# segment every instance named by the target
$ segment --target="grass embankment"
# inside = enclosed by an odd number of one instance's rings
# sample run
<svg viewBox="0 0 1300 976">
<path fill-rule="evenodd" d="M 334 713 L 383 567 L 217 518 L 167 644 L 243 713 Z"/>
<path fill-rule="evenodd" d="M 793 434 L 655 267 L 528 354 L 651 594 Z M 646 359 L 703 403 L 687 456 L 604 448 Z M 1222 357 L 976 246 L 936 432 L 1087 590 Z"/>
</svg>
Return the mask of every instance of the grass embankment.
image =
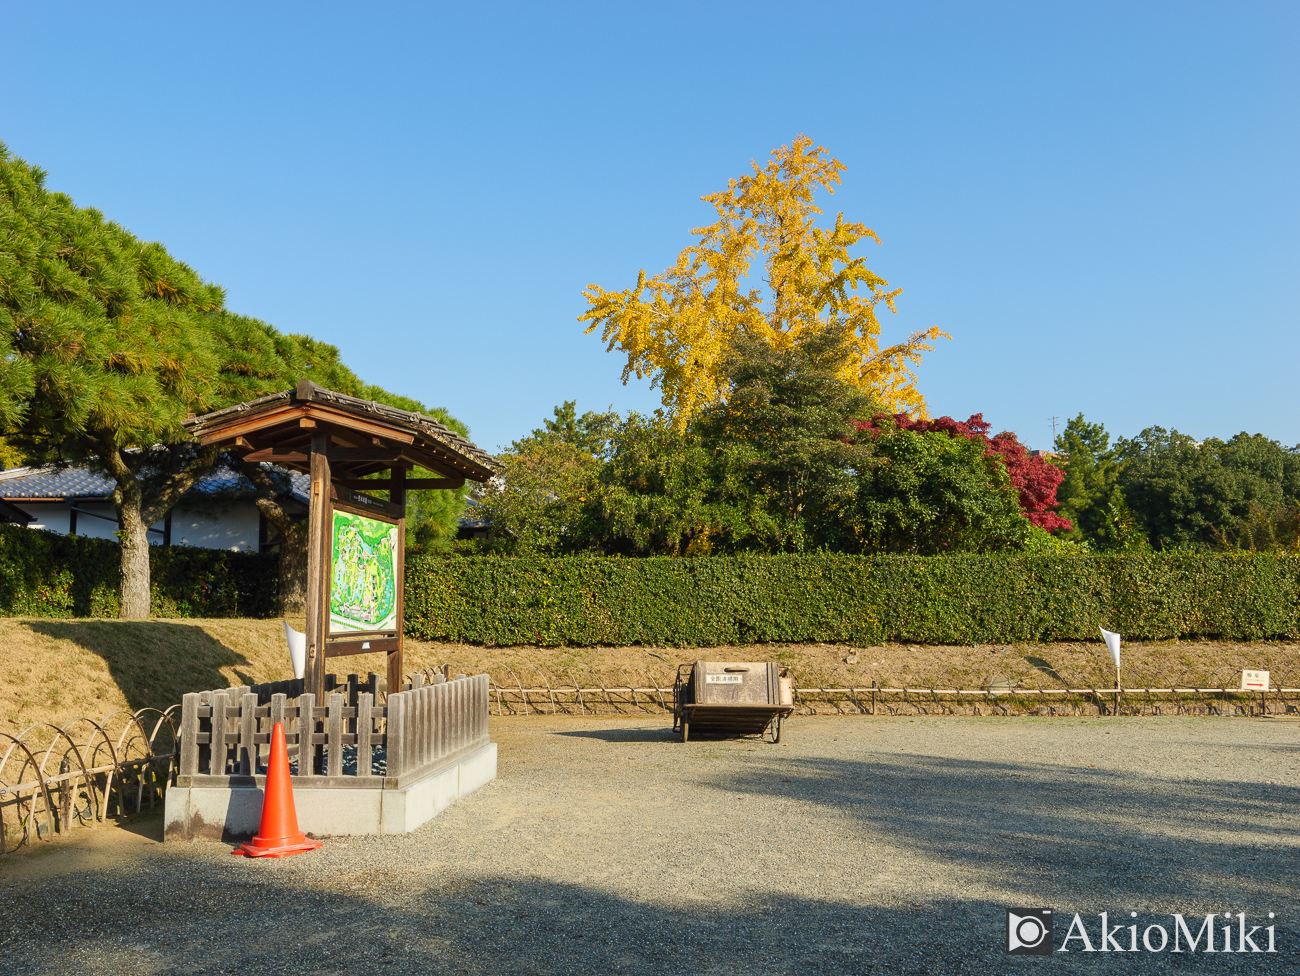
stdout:
<svg viewBox="0 0 1300 976">
<path fill-rule="evenodd" d="M 139 621 L 0 618 L 0 728 L 12 732 L 39 721 L 61 724 L 80 715 L 96 719 L 119 709 L 166 708 L 187 692 L 291 678 L 282 624 L 279 620 L 161 620 Z M 991 680 L 1014 680 L 1027 687 L 1110 687 L 1114 673 L 1103 644 L 1095 643 L 983 647 L 892 645 L 857 649 L 840 645 L 776 645 L 698 649 L 663 648 L 491 647 L 407 642 L 406 670 L 450 663 L 455 671 L 474 673 L 488 670 L 504 683 L 511 668 L 527 686 L 544 684 L 536 669 L 546 672 L 552 683 L 569 681 L 566 670 L 596 669 L 608 684 L 643 683 L 649 671 L 661 684 L 670 682 L 676 663 L 702 657 L 713 660 L 779 660 L 794 667 L 801 683 L 819 683 L 839 677 L 856 685 L 980 688 Z M 1220 686 L 1228 679 L 1219 669 L 1262 668 L 1274 671 L 1274 684 L 1300 682 L 1300 643 L 1156 642 L 1124 645 L 1125 687 Z M 384 670 L 383 655 L 364 655 L 333 662 L 340 673 Z"/>
</svg>

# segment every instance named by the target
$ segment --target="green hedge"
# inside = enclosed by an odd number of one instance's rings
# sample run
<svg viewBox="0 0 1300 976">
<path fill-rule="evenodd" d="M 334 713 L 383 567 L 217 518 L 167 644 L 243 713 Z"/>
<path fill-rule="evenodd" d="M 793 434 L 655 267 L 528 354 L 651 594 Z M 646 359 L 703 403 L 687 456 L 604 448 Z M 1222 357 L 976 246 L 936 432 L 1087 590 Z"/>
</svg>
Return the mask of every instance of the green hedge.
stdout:
<svg viewBox="0 0 1300 976">
<path fill-rule="evenodd" d="M 1177 553 L 1130 556 L 1026 556 L 873 557 L 834 555 L 618 559 L 599 558 L 451 557 L 411 553 L 406 564 L 405 629 L 416 639 L 491 644 L 710 646 L 762 642 L 839 642 L 862 645 L 893 641 L 945 644 L 1000 643 L 1095 639 L 1100 624 L 1134 639 L 1209 637 L 1225 639 L 1300 638 L 1300 557 Z M 117 615 L 118 544 L 0 525 L 0 614 L 53 617 Z M 277 557 L 188 547 L 151 548 L 153 613 L 173 617 L 268 617 L 276 613 Z"/>
<path fill-rule="evenodd" d="M 117 616 L 120 552 L 115 541 L 63 535 L 0 523 L 0 614 L 48 617 L 110 617 Z M 277 556 L 186 547 L 156 547 L 151 547 L 151 612 L 162 617 L 268 617 L 276 613 L 278 590 Z"/>
<path fill-rule="evenodd" d="M 862 646 L 888 641 L 948 644 L 1001 643 L 1096 639 L 1099 624 L 1135 640 L 1192 637 L 1247 639 L 1300 637 L 1300 557 L 1166 553 L 1131 556 L 1023 556 L 874 557 L 833 555 L 618 559 L 586 558 L 450 558 L 416 554 L 407 559 L 405 631 L 417 639 L 507 645 L 522 644 L 713 646 L 757 642 L 843 642 Z"/>
</svg>

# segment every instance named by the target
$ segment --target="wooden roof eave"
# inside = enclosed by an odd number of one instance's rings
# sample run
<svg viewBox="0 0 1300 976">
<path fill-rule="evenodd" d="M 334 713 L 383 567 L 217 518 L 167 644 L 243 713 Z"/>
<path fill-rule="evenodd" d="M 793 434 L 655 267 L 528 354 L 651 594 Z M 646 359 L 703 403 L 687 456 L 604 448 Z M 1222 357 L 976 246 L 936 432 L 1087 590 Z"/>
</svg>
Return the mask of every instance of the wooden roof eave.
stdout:
<svg viewBox="0 0 1300 976">
<path fill-rule="evenodd" d="M 422 467 L 444 476 L 484 482 L 494 476 L 496 470 L 422 432 L 384 422 L 381 417 L 369 418 L 326 402 L 291 400 L 286 393 L 200 417 L 187 423 L 201 444 L 256 452 L 272 450 L 278 453 L 304 453 L 303 459 L 282 465 L 303 472 L 309 471 L 305 448 L 312 432 L 323 427 L 333 439 L 341 442 L 342 453 L 367 443 L 393 449 L 393 459 L 381 462 L 375 459 L 341 460 L 335 467 L 339 477 L 358 477 L 391 468 L 394 463 Z M 484 453 L 465 442 L 475 453 Z M 495 460 L 484 454 L 489 463 Z"/>
</svg>

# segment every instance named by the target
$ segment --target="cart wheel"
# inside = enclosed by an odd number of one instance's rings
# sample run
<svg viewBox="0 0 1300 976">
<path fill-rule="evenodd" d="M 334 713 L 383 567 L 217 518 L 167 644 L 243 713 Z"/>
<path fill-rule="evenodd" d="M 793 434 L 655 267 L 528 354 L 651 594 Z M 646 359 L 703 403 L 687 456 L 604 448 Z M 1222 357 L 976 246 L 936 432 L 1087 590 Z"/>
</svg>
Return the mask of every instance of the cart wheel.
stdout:
<svg viewBox="0 0 1300 976">
<path fill-rule="evenodd" d="M 782 722 L 782 718 L 779 714 L 775 720 L 774 728 L 773 743 L 778 744 L 780 743 Z"/>
<path fill-rule="evenodd" d="M 681 741 L 684 743 L 688 741 L 689 733 L 689 723 L 683 719 L 681 731 Z"/>
</svg>

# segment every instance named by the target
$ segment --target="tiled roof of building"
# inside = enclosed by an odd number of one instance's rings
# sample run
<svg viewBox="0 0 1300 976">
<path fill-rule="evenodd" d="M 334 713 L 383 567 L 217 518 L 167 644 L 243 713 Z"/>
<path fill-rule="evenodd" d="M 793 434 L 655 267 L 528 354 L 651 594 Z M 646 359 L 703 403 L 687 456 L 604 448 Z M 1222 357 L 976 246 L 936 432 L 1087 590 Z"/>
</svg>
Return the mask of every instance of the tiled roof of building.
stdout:
<svg viewBox="0 0 1300 976">
<path fill-rule="evenodd" d="M 0 498 L 46 499 L 57 500 L 80 498 L 104 499 L 113 491 L 113 480 L 87 468 L 34 468 L 24 467 L 0 471 Z M 255 495 L 255 488 L 246 477 L 229 468 L 223 467 L 214 470 L 197 482 L 188 494 L 247 496 Z M 305 504 L 309 499 L 310 477 L 298 472 L 289 472 L 294 497 Z"/>
</svg>

